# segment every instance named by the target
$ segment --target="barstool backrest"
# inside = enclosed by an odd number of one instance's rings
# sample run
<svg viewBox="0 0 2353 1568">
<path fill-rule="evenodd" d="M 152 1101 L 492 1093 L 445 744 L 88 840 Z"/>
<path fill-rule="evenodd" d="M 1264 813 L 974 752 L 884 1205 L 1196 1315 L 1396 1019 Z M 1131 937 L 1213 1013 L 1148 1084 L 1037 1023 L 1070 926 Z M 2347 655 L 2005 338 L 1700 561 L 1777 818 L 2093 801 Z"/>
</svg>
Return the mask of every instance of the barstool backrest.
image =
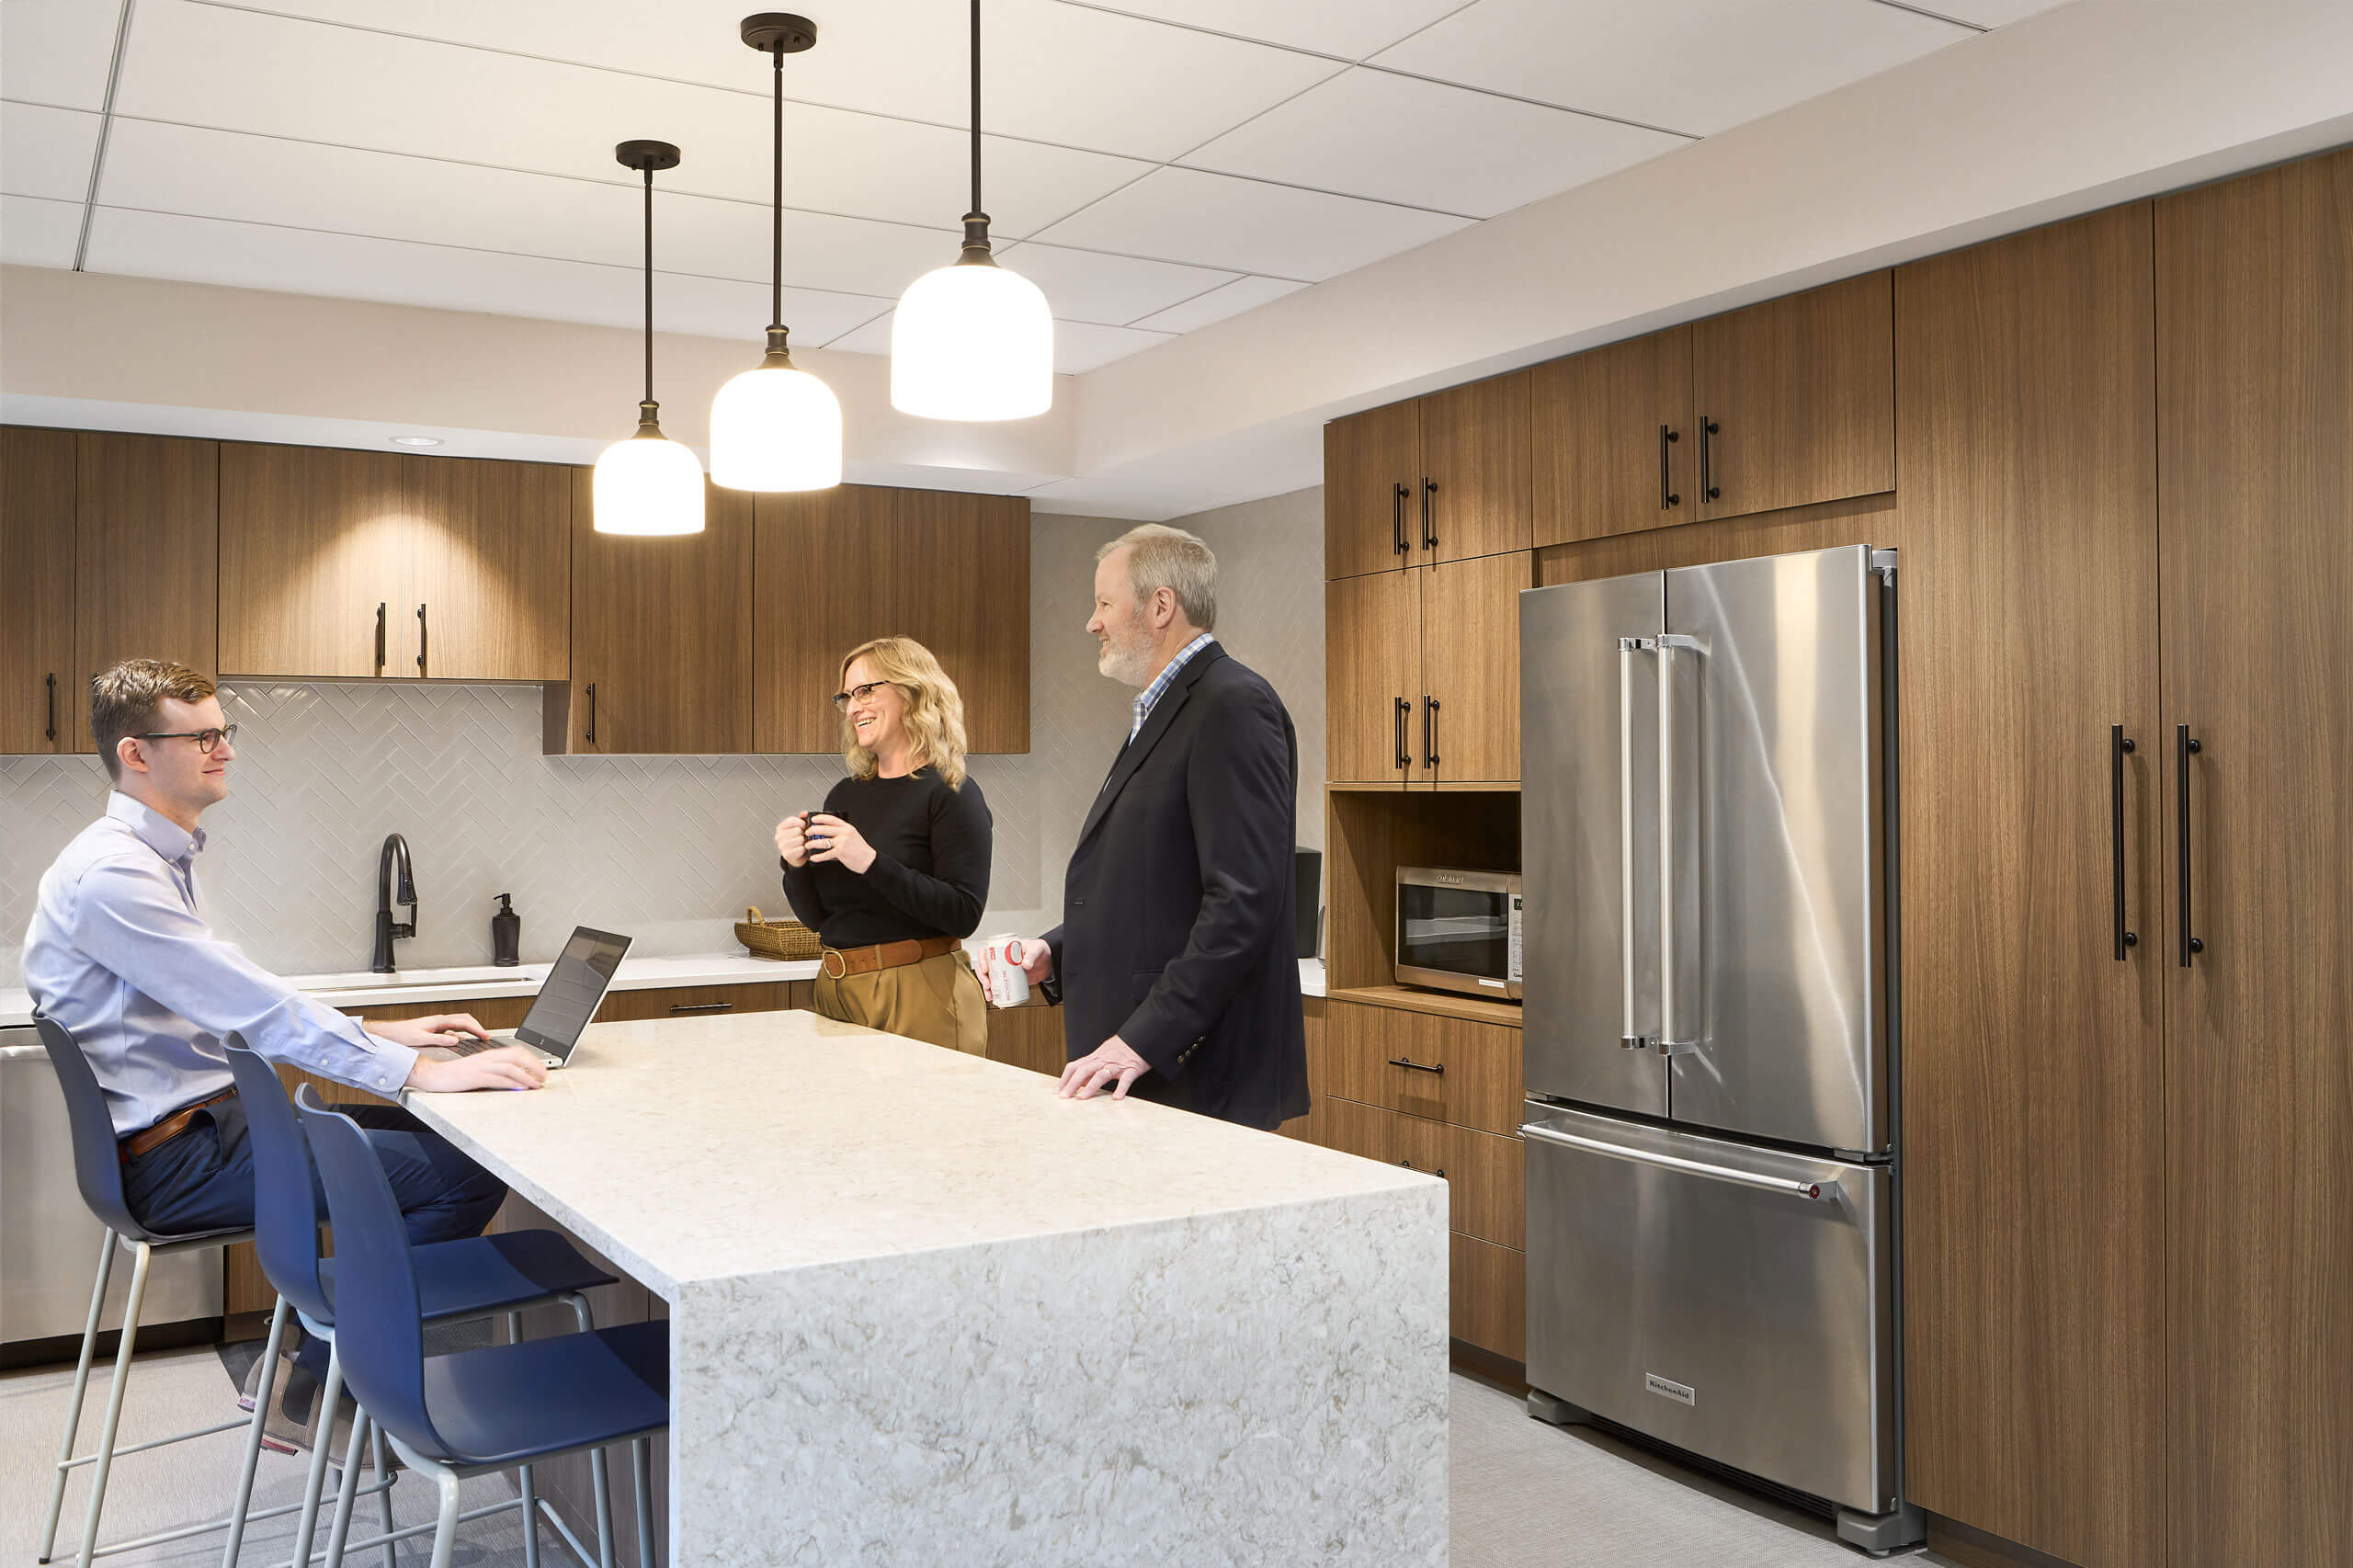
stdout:
<svg viewBox="0 0 2353 1568">
<path fill-rule="evenodd" d="M 390 1433 L 428 1458 L 454 1457 L 435 1429 L 426 1406 L 420 1299 L 404 1220 L 377 1155 L 363 1131 L 350 1118 L 330 1108 L 307 1084 L 299 1089 L 295 1102 L 324 1189 L 335 1236 L 336 1346 L 345 1375 L 361 1406 Z"/>
<path fill-rule="evenodd" d="M 274 1068 L 233 1031 L 225 1040 L 225 1055 L 236 1082 L 245 1115 L 255 1180 L 255 1232 L 258 1260 L 267 1281 L 295 1311 L 322 1325 L 332 1326 L 335 1313 L 319 1278 L 319 1227 L 324 1218 L 319 1207 L 308 1142 Z"/>
<path fill-rule="evenodd" d="M 89 1062 L 69 1029 L 36 1011 L 34 1022 L 40 1040 L 51 1060 L 66 1104 L 77 1182 L 85 1203 L 100 1222 L 132 1241 L 159 1242 L 174 1239 L 149 1232 L 130 1214 L 122 1187 L 120 1157 L 108 1108 Z"/>
</svg>

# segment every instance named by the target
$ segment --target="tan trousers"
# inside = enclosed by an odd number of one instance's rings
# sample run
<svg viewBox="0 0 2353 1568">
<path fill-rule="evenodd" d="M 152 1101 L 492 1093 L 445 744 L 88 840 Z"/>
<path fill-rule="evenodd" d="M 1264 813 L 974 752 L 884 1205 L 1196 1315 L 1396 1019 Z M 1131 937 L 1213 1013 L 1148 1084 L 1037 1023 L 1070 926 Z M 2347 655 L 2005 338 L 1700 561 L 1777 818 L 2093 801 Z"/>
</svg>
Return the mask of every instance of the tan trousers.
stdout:
<svg viewBox="0 0 2353 1568">
<path fill-rule="evenodd" d="M 976 1055 L 985 1055 L 988 1029 L 986 999 L 964 953 L 959 949 L 915 963 L 834 979 L 821 973 L 814 982 L 814 1010 L 826 1017 Z"/>
</svg>

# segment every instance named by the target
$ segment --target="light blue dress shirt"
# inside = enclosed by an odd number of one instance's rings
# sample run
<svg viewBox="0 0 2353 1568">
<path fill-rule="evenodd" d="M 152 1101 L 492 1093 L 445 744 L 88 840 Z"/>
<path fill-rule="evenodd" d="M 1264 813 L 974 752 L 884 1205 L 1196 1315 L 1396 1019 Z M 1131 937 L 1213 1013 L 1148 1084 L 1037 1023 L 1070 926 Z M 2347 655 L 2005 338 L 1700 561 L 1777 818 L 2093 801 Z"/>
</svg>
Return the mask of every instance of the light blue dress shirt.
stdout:
<svg viewBox="0 0 2353 1568">
<path fill-rule="evenodd" d="M 1176 653 L 1165 668 L 1133 699 L 1133 717 L 1129 740 L 1132 742 L 1160 698 L 1187 663 L 1203 648 L 1216 640 L 1211 632 L 1203 631 Z"/>
<path fill-rule="evenodd" d="M 233 1087 L 221 1040 L 233 1030 L 264 1056 L 390 1099 L 407 1080 L 417 1052 L 367 1034 L 358 1022 L 305 995 L 215 936 L 199 913 L 193 865 L 205 842 L 128 795 L 112 792 L 104 816 L 76 836 L 41 879 L 23 952 L 23 977 L 38 1009 L 73 1032 L 92 1064 L 119 1137 L 150 1127 L 178 1108 Z"/>
</svg>

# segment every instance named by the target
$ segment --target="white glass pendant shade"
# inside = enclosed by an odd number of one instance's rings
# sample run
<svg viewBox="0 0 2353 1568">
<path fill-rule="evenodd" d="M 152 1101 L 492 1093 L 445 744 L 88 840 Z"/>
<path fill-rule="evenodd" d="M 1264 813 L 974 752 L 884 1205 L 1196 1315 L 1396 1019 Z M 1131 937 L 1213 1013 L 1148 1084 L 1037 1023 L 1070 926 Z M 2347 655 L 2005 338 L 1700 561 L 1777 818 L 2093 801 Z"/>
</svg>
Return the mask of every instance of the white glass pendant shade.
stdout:
<svg viewBox="0 0 2353 1568">
<path fill-rule="evenodd" d="M 705 525 L 705 492 L 701 466 L 690 449 L 642 428 L 641 434 L 614 443 L 601 454 L 594 466 L 592 486 L 594 530 L 600 533 L 645 536 L 679 535 L 701 532 Z"/>
<path fill-rule="evenodd" d="M 918 278 L 901 299 L 894 316 L 892 343 L 892 403 L 901 412 L 927 418 L 970 422 L 1028 418 L 1047 412 L 1052 402 L 1052 318 L 1044 294 L 1029 280 L 992 263 L 959 262 Z"/>
<path fill-rule="evenodd" d="M 829 488 L 841 483 L 843 464 L 843 416 L 838 400 L 823 380 L 771 358 L 771 362 L 733 377 L 718 392 L 711 410 L 711 479 L 722 486 L 755 492 L 796 492 Z"/>
</svg>

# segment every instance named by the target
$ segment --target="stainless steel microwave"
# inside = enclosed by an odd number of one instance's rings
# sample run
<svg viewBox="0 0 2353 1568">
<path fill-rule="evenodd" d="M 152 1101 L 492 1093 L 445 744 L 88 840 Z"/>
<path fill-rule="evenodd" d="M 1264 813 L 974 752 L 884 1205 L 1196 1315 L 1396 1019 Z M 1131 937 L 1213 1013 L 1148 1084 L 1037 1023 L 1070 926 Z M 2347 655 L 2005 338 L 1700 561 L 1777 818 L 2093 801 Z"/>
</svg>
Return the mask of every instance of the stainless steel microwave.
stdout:
<svg viewBox="0 0 2353 1568">
<path fill-rule="evenodd" d="M 1522 881 L 1517 874 L 1441 868 L 1400 866 L 1395 871 L 1394 970 L 1398 984 L 1449 990 L 1499 999 L 1518 999 L 1521 996 Z"/>
</svg>

